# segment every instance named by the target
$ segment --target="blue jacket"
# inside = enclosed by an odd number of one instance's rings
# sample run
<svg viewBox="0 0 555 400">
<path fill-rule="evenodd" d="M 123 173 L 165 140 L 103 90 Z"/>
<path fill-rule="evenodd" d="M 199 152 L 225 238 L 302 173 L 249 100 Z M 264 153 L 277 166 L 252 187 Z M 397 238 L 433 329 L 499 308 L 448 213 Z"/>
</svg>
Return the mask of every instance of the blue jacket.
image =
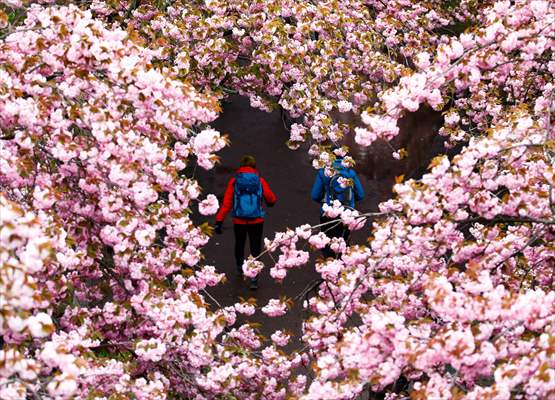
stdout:
<svg viewBox="0 0 555 400">
<path fill-rule="evenodd" d="M 311 199 L 319 203 L 331 203 L 329 191 L 329 186 L 331 178 L 325 175 L 324 169 L 319 169 L 315 181 L 312 188 Z M 343 175 L 350 179 L 352 179 L 354 184 L 353 189 L 354 198 L 350 201 L 349 207 L 354 208 L 355 204 L 355 201 L 361 201 L 364 197 L 364 190 L 356 173 L 353 169 L 342 166 L 341 159 L 336 159 L 333 164 L 333 166 L 337 171 L 341 170 Z"/>
</svg>

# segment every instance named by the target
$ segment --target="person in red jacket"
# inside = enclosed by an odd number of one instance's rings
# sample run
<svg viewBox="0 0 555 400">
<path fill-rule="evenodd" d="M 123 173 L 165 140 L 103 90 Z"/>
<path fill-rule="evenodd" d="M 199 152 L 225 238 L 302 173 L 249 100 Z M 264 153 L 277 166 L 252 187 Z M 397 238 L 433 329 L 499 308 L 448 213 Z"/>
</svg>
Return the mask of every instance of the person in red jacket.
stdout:
<svg viewBox="0 0 555 400">
<path fill-rule="evenodd" d="M 240 167 L 234 177 L 229 180 L 221 206 L 216 216 L 216 226 L 215 230 L 217 234 L 222 234 L 222 224 L 228 213 L 232 210 L 232 218 L 235 240 L 235 258 L 238 275 L 242 276 L 242 265 L 244 261 L 245 244 L 248 235 L 251 256 L 257 257 L 261 253 L 264 216 L 264 212 L 262 208 L 262 199 L 270 207 L 274 205 L 277 199 L 265 179 L 261 177 L 256 169 L 256 159 L 248 154 L 241 158 Z M 250 280 L 250 289 L 258 289 L 257 277 Z"/>
</svg>

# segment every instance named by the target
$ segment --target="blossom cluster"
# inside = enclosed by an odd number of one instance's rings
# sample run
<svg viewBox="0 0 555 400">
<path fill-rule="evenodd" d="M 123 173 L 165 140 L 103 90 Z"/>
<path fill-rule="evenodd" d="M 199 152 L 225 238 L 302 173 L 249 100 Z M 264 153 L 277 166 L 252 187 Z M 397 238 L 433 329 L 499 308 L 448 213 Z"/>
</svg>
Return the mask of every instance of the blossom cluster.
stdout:
<svg viewBox="0 0 555 400">
<path fill-rule="evenodd" d="M 223 330 L 236 323 L 235 309 L 212 310 L 203 297 L 206 288 L 220 283 L 225 277 L 213 267 L 202 264 L 201 248 L 209 239 L 210 229 L 194 224 L 190 215 L 196 202 L 201 215 L 213 214 L 219 203 L 211 193 L 201 200 L 201 187 L 187 172 L 195 156 L 197 165 L 209 169 L 218 161 L 215 153 L 228 143 L 226 137 L 204 125 L 215 118 L 219 109 L 216 99 L 208 91 L 196 90 L 173 68 L 156 65 L 161 50 L 146 48 L 136 36 L 94 17 L 92 12 L 70 5 L 49 4 L 26 7 L 22 25 L 8 28 L 0 43 L 0 127 L 2 131 L 0 164 L 2 261 L 2 335 L 4 341 L 0 390 L 2 399 L 23 399 L 30 396 L 75 397 L 105 398 L 114 395 L 148 399 L 165 398 L 170 391 L 192 397 L 209 390 L 215 393 L 255 393 L 267 375 L 287 376 L 290 363 L 273 356 L 262 362 L 244 351 L 231 358 L 228 353 L 242 340 L 253 338 L 242 346 L 247 349 L 259 347 L 254 330 L 246 325 L 239 336 Z M 233 388 L 213 385 L 210 370 L 235 371 L 240 364 L 246 372 Z M 167 372 L 181 370 L 182 377 Z M 259 381 L 248 379 L 257 374 Z M 266 376 L 259 369 L 268 369 Z"/>
</svg>

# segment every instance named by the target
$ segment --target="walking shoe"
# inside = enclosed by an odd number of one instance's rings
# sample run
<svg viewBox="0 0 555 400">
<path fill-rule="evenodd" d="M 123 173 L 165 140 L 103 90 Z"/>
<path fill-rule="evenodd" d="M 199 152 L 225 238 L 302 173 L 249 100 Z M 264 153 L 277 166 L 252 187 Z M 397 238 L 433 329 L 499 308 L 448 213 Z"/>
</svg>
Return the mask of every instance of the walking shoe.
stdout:
<svg viewBox="0 0 555 400">
<path fill-rule="evenodd" d="M 249 290 L 254 290 L 258 289 L 258 280 L 255 278 L 254 278 L 250 280 Z"/>
</svg>

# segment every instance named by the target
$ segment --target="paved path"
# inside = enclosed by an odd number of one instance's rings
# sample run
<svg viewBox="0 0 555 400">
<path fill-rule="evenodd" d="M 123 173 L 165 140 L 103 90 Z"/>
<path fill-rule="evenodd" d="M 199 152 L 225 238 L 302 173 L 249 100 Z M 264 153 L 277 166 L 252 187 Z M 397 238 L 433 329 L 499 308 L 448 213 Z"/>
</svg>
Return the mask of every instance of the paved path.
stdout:
<svg viewBox="0 0 555 400">
<path fill-rule="evenodd" d="M 264 237 L 273 237 L 275 232 L 307 223 L 312 224 L 318 223 L 319 205 L 310 200 L 310 191 L 315 174 L 306 151 L 302 149 L 291 151 L 284 145 L 289 136 L 282 123 L 279 111 L 268 113 L 250 108 L 248 99 L 236 96 L 232 98 L 230 103 L 225 104 L 222 116 L 211 125 L 221 132 L 229 135 L 232 144 L 220 153 L 222 163 L 210 171 L 197 171 L 196 177 L 206 193 L 215 193 L 221 201 L 228 180 L 233 176 L 240 158 L 244 154 L 252 154 L 257 160 L 257 168 L 276 194 L 278 199 L 277 204 L 268 210 L 264 230 Z M 224 306 L 231 305 L 240 298 L 256 297 L 260 306 L 266 305 L 269 299 L 284 296 L 293 298 L 299 294 L 319 276 L 314 270 L 313 261 L 301 269 L 292 270 L 282 284 L 275 283 L 266 269 L 261 273 L 258 291 L 250 291 L 246 283 L 234 276 L 235 266 L 233 255 L 233 231 L 230 215 L 224 223 L 224 231 L 222 235 L 215 235 L 205 248 L 206 264 L 215 265 L 228 276 L 229 282 L 208 291 Z M 377 204 L 390 196 L 391 181 L 394 175 L 382 170 L 379 175 L 372 170 L 367 174 L 359 174 L 364 188 L 367 194 L 366 199 L 357 206 L 361 210 L 377 210 Z M 298 301 L 291 312 L 285 316 L 277 318 L 268 318 L 259 311 L 249 319 L 262 324 L 261 332 L 267 337 L 277 329 L 284 329 L 299 333 L 303 317 L 302 301 Z M 354 235 L 353 241 L 363 243 L 368 235 L 368 228 Z M 366 175 L 375 177 L 380 176 L 382 180 L 369 180 Z M 269 257 L 263 257 L 265 264 L 271 266 Z M 290 348 L 298 347 L 299 343 L 291 343 Z"/>
</svg>

